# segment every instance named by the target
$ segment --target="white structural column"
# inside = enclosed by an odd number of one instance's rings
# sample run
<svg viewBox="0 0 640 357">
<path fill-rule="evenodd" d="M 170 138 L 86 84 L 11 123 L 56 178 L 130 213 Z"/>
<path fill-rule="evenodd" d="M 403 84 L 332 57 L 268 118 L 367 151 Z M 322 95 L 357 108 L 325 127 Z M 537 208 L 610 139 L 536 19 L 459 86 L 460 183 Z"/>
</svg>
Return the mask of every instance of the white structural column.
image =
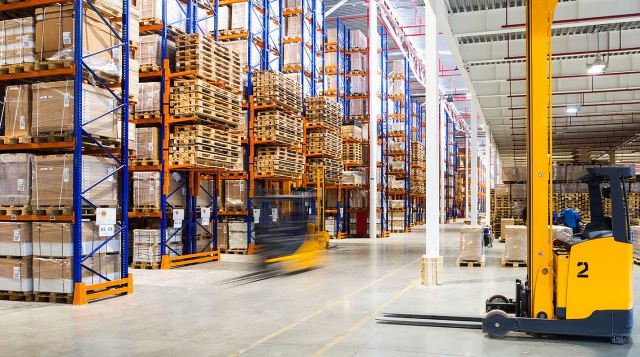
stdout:
<svg viewBox="0 0 640 357">
<path fill-rule="evenodd" d="M 377 29 L 377 0 L 369 0 L 368 19 L 368 37 L 369 91 L 368 103 L 369 121 L 369 237 L 375 239 L 377 234 L 377 223 L 378 219 L 377 208 L 378 197 L 377 186 L 377 160 L 379 151 L 378 144 L 378 129 L 377 122 L 380 108 L 378 95 L 380 83 L 379 74 L 378 55 L 379 39 Z"/>
<path fill-rule="evenodd" d="M 440 230 L 439 214 L 440 210 L 439 204 L 440 200 L 440 135 L 439 137 L 441 119 L 440 117 L 438 80 L 437 23 L 436 17 L 439 0 L 430 0 L 425 5 L 425 62 L 427 77 L 425 95 L 426 147 L 426 205 L 425 209 L 426 237 L 426 252 L 422 260 L 422 284 L 442 284 L 442 274 L 443 266 L 439 248 Z"/>
<path fill-rule="evenodd" d="M 440 223 L 445 223 L 446 217 L 446 185 L 447 183 L 445 174 L 447 169 L 446 163 L 447 145 L 441 145 L 439 149 L 439 164 L 440 184 L 439 188 L 440 192 L 439 194 L 440 198 Z M 444 104 L 438 98 L 439 110 L 439 137 L 440 143 L 446 143 L 447 128 L 446 123 L 446 109 Z"/>
<path fill-rule="evenodd" d="M 486 150 L 485 161 L 486 165 L 485 170 L 485 224 L 489 227 L 491 218 L 490 212 L 491 208 L 491 198 L 490 194 L 493 174 L 493 162 L 492 157 L 493 153 L 492 142 L 488 125 L 485 124 L 485 134 L 486 132 L 485 141 Z"/>
<path fill-rule="evenodd" d="M 470 170 L 470 142 L 469 137 L 465 137 L 465 157 L 464 161 L 465 165 L 465 205 L 465 218 L 470 218 L 470 184 L 469 180 L 470 176 L 469 174 Z"/>
<path fill-rule="evenodd" d="M 477 109 L 473 102 L 471 102 L 471 136 L 470 140 L 471 144 L 470 163 L 471 168 L 470 177 L 471 202 L 470 215 L 471 224 L 474 225 L 478 224 L 478 120 Z"/>
</svg>

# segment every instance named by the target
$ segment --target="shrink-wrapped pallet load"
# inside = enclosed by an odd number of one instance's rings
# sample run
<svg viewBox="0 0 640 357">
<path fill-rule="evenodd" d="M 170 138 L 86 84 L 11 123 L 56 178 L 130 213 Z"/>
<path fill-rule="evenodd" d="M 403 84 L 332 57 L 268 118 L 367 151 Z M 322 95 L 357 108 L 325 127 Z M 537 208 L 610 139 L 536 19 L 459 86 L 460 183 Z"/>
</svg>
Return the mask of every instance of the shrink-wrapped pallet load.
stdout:
<svg viewBox="0 0 640 357">
<path fill-rule="evenodd" d="M 217 240 L 218 248 L 221 249 L 228 249 L 229 241 L 228 228 L 228 224 L 225 222 L 218 222 L 217 229 Z"/>
<path fill-rule="evenodd" d="M 15 154 L 0 154 L 0 206 L 27 206 L 31 205 L 31 159 L 33 155 L 24 153 L 19 153 Z"/>
<path fill-rule="evenodd" d="M 160 89 L 161 87 L 160 82 L 147 82 L 145 83 L 140 83 L 138 86 L 138 97 L 139 101 L 135 104 L 135 113 L 138 114 L 152 112 L 148 114 L 160 114 L 160 105 L 161 101 L 160 94 Z"/>
<path fill-rule="evenodd" d="M 507 225 L 515 225 L 515 220 L 512 218 L 502 218 L 500 221 L 500 234 L 501 232 L 500 238 L 503 239 L 505 238 L 504 232 Z"/>
<path fill-rule="evenodd" d="M 74 241 L 73 236 L 73 225 L 69 223 L 43 222 L 33 222 L 31 235 L 33 243 L 33 256 L 58 257 L 72 257 Z M 88 254 L 97 249 L 96 253 L 120 253 L 120 235 L 117 235 L 111 239 L 107 240 L 109 236 L 100 236 L 98 225 L 95 222 L 85 221 L 82 224 L 82 254 Z"/>
<path fill-rule="evenodd" d="M 33 257 L 33 292 L 73 293 L 74 289 L 73 272 L 73 265 L 71 257 L 61 258 Z M 82 280 L 86 285 L 90 285 L 102 283 L 106 281 L 103 277 L 112 280 L 121 278 L 120 269 L 120 254 L 96 254 L 83 261 L 83 267 L 81 271 Z M 91 270 L 100 274 L 94 274 Z"/>
<path fill-rule="evenodd" d="M 186 10 L 180 7 L 185 7 L 185 4 L 177 1 L 166 1 L 167 13 L 167 25 L 184 31 L 186 22 Z M 161 21 L 162 17 L 162 0 L 141 0 L 139 5 L 140 7 L 140 18 L 143 23 L 151 23 L 154 21 Z"/>
<path fill-rule="evenodd" d="M 8 19 L 0 22 L 0 65 L 12 65 L 26 63 L 31 63 L 35 62 L 35 37 L 34 17 L 26 17 L 24 18 Z"/>
<path fill-rule="evenodd" d="M 247 249 L 247 222 L 228 222 L 227 226 L 228 228 L 228 249 Z"/>
<path fill-rule="evenodd" d="M 358 30 L 351 30 L 350 33 L 350 41 L 351 49 L 365 49 L 368 47 L 368 43 L 367 38 L 362 31 Z"/>
<path fill-rule="evenodd" d="M 133 229 L 133 263 L 145 263 L 158 264 L 161 260 L 161 246 L 160 229 Z M 171 256 L 182 255 L 182 243 L 181 230 L 174 228 L 168 228 L 166 232 L 166 241 L 165 254 Z"/>
<path fill-rule="evenodd" d="M 463 262 L 467 261 L 480 262 L 484 260 L 483 230 L 483 227 L 479 225 L 466 225 L 461 227 L 460 232 L 460 238 L 459 253 L 457 259 L 458 262 Z"/>
<path fill-rule="evenodd" d="M 133 172 L 133 209 L 160 209 L 160 172 Z"/>
<path fill-rule="evenodd" d="M 23 85 L 14 85 L 5 87 L 4 105 L 0 120 L 0 124 L 4 124 L 4 137 L 15 138 L 29 136 L 31 127 L 31 86 L 27 84 Z"/>
<path fill-rule="evenodd" d="M 27 256 L 31 256 L 33 252 L 31 225 L 31 222 L 0 222 L 0 256 L 11 256 L 16 257 Z"/>
<path fill-rule="evenodd" d="M 518 225 L 505 225 L 502 234 L 505 240 L 505 251 L 503 261 L 518 262 L 526 262 L 527 258 L 527 227 Z"/>
<path fill-rule="evenodd" d="M 136 144 L 135 148 L 137 160 L 159 160 L 159 128 L 155 127 L 137 127 L 136 130 Z"/>
<path fill-rule="evenodd" d="M 73 155 L 69 154 L 37 156 L 31 157 L 32 181 L 32 197 L 31 204 L 36 208 L 43 208 L 55 206 L 59 208 L 72 207 L 73 195 Z M 93 187 L 84 194 L 83 205 L 88 206 L 87 200 L 98 206 L 116 206 L 118 199 L 118 183 L 114 161 L 108 158 L 84 155 L 82 160 L 83 164 L 81 173 L 82 189 L 86 190 Z"/>
<path fill-rule="evenodd" d="M 246 181 L 242 180 L 225 180 L 224 192 L 225 196 L 224 203 L 224 209 L 227 211 L 239 211 L 246 210 L 247 206 L 246 205 L 247 196 L 246 187 Z"/>
<path fill-rule="evenodd" d="M 149 35 L 140 36 L 139 50 L 135 52 L 135 58 L 139 63 L 141 70 L 141 72 L 154 71 L 160 70 L 162 66 L 162 37 L 157 34 L 151 34 Z M 167 56 L 171 61 L 175 56 L 175 43 L 172 41 L 167 41 Z"/>
<path fill-rule="evenodd" d="M 366 116 L 368 112 L 367 111 L 367 104 L 366 99 L 351 99 L 349 100 L 350 110 L 350 115 L 353 116 Z M 363 133 L 365 132 L 363 129 Z"/>
</svg>

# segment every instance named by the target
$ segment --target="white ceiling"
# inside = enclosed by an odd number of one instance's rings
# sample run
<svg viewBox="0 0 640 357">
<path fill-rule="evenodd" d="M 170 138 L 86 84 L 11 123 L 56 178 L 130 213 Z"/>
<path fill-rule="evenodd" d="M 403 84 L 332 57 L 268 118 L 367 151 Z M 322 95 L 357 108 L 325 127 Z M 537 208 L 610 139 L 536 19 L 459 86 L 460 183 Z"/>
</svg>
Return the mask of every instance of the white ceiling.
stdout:
<svg viewBox="0 0 640 357">
<path fill-rule="evenodd" d="M 570 0 L 558 3 L 553 28 L 553 77 L 554 157 L 570 158 L 573 151 L 589 149 L 593 160 L 616 148 L 619 161 L 638 161 L 637 152 L 640 146 L 640 139 L 632 139 L 640 130 L 640 1 Z M 511 7 L 505 8 L 505 0 L 445 0 L 449 13 L 449 23 L 459 45 L 460 51 L 476 91 L 485 118 L 490 126 L 503 161 L 506 165 L 524 160 L 525 73 L 524 0 L 509 0 Z M 592 62 L 600 52 L 609 61 L 608 70 L 602 75 L 591 76 L 586 73 L 587 64 Z M 580 108 L 577 114 L 568 115 L 566 109 L 571 106 Z"/>
</svg>

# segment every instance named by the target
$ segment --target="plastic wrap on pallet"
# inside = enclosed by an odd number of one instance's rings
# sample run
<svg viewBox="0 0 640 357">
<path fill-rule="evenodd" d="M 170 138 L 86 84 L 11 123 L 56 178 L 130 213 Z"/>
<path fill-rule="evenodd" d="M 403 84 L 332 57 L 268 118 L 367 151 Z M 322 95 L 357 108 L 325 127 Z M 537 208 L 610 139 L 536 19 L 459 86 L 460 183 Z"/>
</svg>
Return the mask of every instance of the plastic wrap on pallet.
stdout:
<svg viewBox="0 0 640 357">
<path fill-rule="evenodd" d="M 392 61 L 391 72 L 390 70 L 390 75 L 404 75 L 404 60 L 400 59 L 398 60 L 396 60 Z"/>
<path fill-rule="evenodd" d="M 367 36 L 365 36 L 363 32 L 359 30 L 350 30 L 350 41 L 351 49 L 365 49 L 368 47 L 368 43 Z"/>
<path fill-rule="evenodd" d="M 336 68 L 338 64 L 338 53 L 336 52 L 326 52 L 325 55 L 325 62 L 324 64 L 326 68 Z M 320 63 L 321 67 L 322 63 Z"/>
<path fill-rule="evenodd" d="M 33 280 L 32 261 L 31 257 L 12 258 L 0 257 L 0 291 L 8 291 L 29 292 L 33 290 Z"/>
<path fill-rule="evenodd" d="M 505 225 L 501 235 L 505 240 L 505 247 L 504 260 L 511 261 L 526 261 L 527 257 L 527 227 L 519 225 Z"/>
<path fill-rule="evenodd" d="M 160 234 L 160 229 L 133 229 L 133 244 L 140 244 L 157 245 L 161 243 Z M 177 243 L 181 244 L 181 235 L 177 234 L 171 235 L 177 231 L 173 228 L 167 228 L 167 235 L 166 244 L 172 244 Z"/>
<path fill-rule="evenodd" d="M 136 158 L 140 160 L 159 160 L 159 128 L 155 127 L 138 127 L 135 132 L 136 144 L 135 148 L 136 152 Z"/>
<path fill-rule="evenodd" d="M 132 177 L 133 203 L 133 208 L 160 208 L 160 172 L 134 172 Z"/>
<path fill-rule="evenodd" d="M 349 100 L 350 110 L 350 115 L 353 116 L 366 116 L 368 112 L 367 100 L 365 99 L 351 99 Z M 364 128 L 364 124 L 363 127 L 363 133 L 365 132 Z"/>
<path fill-rule="evenodd" d="M 564 241 L 569 243 L 573 242 L 573 230 L 570 228 L 565 226 L 553 225 L 552 228 L 553 239 Z"/>
<path fill-rule="evenodd" d="M 51 134 L 71 135 L 73 128 L 74 96 L 74 80 L 38 83 L 32 85 L 33 95 L 32 111 L 33 115 L 31 131 L 32 136 Z M 114 139 L 119 137 L 118 128 L 118 112 L 113 110 L 116 105 L 114 97 L 105 89 L 89 84 L 83 83 L 82 87 L 83 103 L 83 129 L 90 134 Z"/>
<path fill-rule="evenodd" d="M 514 199 L 525 199 L 526 197 L 527 190 L 527 186 L 524 184 L 511 184 L 510 187 L 511 198 Z"/>
<path fill-rule="evenodd" d="M 41 222 L 33 222 L 32 226 L 33 256 L 73 257 L 73 226 L 69 223 Z M 107 236 L 100 236 L 99 227 L 95 222 L 82 221 L 82 254 L 89 254 L 96 248 L 100 247 L 96 253 L 116 253 L 120 252 L 120 236 L 117 235 L 111 239 Z"/>
<path fill-rule="evenodd" d="M 285 17 L 284 38 L 302 38 L 302 14 L 297 15 Z M 298 43 L 298 48 L 301 45 Z"/>
<path fill-rule="evenodd" d="M 362 185 L 366 182 L 365 181 L 364 173 L 360 171 L 345 171 L 344 170 L 342 178 L 343 176 L 342 183 L 345 185 Z"/>
<path fill-rule="evenodd" d="M 32 205 L 37 209 L 49 207 L 66 208 L 72 207 L 73 197 L 73 154 L 68 154 L 36 156 L 31 157 L 32 181 Z M 83 206 L 90 206 L 87 200 L 98 206 L 116 206 L 118 198 L 118 182 L 115 163 L 110 158 L 88 156 L 84 155 L 81 178 L 83 191 L 95 186 L 83 194 Z M 102 182 L 97 182 L 106 177 Z"/>
<path fill-rule="evenodd" d="M 368 82 L 366 77 L 362 76 L 352 76 L 350 82 L 350 90 L 352 94 L 364 94 L 368 92 Z"/>
<path fill-rule="evenodd" d="M 229 241 L 228 226 L 227 222 L 218 222 L 217 227 L 217 244 L 219 249 L 227 249 L 229 245 Z"/>
<path fill-rule="evenodd" d="M 333 27 L 335 28 L 327 28 L 326 31 L 327 42 L 330 43 L 336 43 L 337 41 L 337 28 Z"/>
<path fill-rule="evenodd" d="M 27 84 L 23 85 L 12 85 L 5 88 L 4 104 L 0 120 L 0 126 L 4 126 L 4 136 L 14 138 L 28 136 L 30 132 L 31 124 L 31 86 Z"/>
<path fill-rule="evenodd" d="M 302 61 L 301 48 L 299 43 L 285 43 L 284 46 L 284 60 L 283 65 L 301 65 Z"/>
<path fill-rule="evenodd" d="M 367 58 L 366 54 L 358 53 L 353 53 L 355 54 L 351 54 L 350 59 L 351 57 L 350 67 L 351 71 L 359 71 L 364 72 L 368 71 L 367 63 Z"/>
<path fill-rule="evenodd" d="M 231 22 L 230 29 L 248 29 L 248 7 L 247 3 L 233 3 L 231 6 Z"/>
<path fill-rule="evenodd" d="M 342 138 L 358 140 L 358 141 L 362 140 L 362 129 L 361 125 L 343 125 L 341 128 L 341 134 Z"/>
<path fill-rule="evenodd" d="M 73 61 L 74 34 L 74 4 L 63 5 L 59 4 L 40 8 L 35 10 L 36 59 L 40 61 L 48 60 L 53 61 L 63 60 L 68 61 Z M 94 11 L 85 11 L 83 22 L 83 55 L 88 56 L 84 60 L 87 65 L 95 71 L 117 77 L 121 74 L 115 61 L 119 54 L 120 48 L 105 50 L 117 45 L 119 41 L 110 28 Z"/>
<path fill-rule="evenodd" d="M 25 17 L 0 21 L 0 65 L 8 65 L 26 63 L 31 63 L 35 62 L 35 29 L 33 17 Z"/>
<path fill-rule="evenodd" d="M 0 256 L 31 256 L 33 251 L 31 226 L 31 222 L 0 222 Z"/>
<path fill-rule="evenodd" d="M 33 257 L 33 292 L 73 293 L 74 285 L 73 276 L 72 261 L 72 257 L 62 258 Z M 120 254 L 96 254 L 83 261 L 83 266 L 88 267 L 82 269 L 82 280 L 85 284 L 90 285 L 101 283 L 106 281 L 103 277 L 113 280 L 120 278 Z M 100 274 L 100 275 L 92 273 L 91 270 Z"/>
<path fill-rule="evenodd" d="M 228 222 L 228 249 L 247 249 L 247 222 Z"/>
<path fill-rule="evenodd" d="M 247 197 L 246 192 L 246 180 L 226 180 L 224 188 L 224 209 L 228 211 L 239 211 L 246 210 L 246 201 Z"/>
<path fill-rule="evenodd" d="M 510 186 L 507 184 L 499 184 L 495 185 L 495 193 L 496 197 L 509 197 L 510 193 Z"/>
<path fill-rule="evenodd" d="M 184 207 L 185 197 L 186 193 L 185 180 L 181 175 L 176 173 L 169 176 L 169 188 L 167 198 L 166 197 L 168 207 L 180 208 Z"/>
<path fill-rule="evenodd" d="M 24 153 L 19 153 L 15 154 L 0 154 L 0 206 L 29 206 L 31 203 L 31 159 L 33 155 Z"/>
<path fill-rule="evenodd" d="M 289 9 L 298 9 L 302 8 L 302 0 L 285 0 L 284 3 L 284 8 Z"/>
<path fill-rule="evenodd" d="M 479 225 L 466 225 L 461 227 L 460 232 L 460 245 L 458 257 L 458 261 L 480 261 L 482 258 L 484 253 L 483 236 L 483 227 Z"/>
<path fill-rule="evenodd" d="M 198 208 L 205 207 L 212 207 L 213 199 L 212 194 L 213 196 L 214 180 L 201 180 L 198 194 L 196 197 L 196 205 Z"/>
<path fill-rule="evenodd" d="M 167 1 L 167 25 L 184 31 L 186 22 L 186 13 L 185 6 L 183 3 L 176 1 Z M 151 19 L 156 19 L 156 21 L 162 18 L 162 0 L 140 0 L 140 19 L 147 21 Z"/>
<path fill-rule="evenodd" d="M 162 36 L 155 34 L 151 34 L 149 35 L 145 35 L 140 37 L 139 47 L 135 54 L 135 58 L 142 67 L 153 65 L 160 67 L 162 66 Z M 168 40 L 167 43 L 167 57 L 173 61 L 176 49 L 174 41 Z"/>
<path fill-rule="evenodd" d="M 351 192 L 351 196 L 349 200 L 350 206 L 352 208 L 363 208 L 367 207 L 368 201 L 368 195 L 366 191 L 362 190 L 355 190 Z"/>
<path fill-rule="evenodd" d="M 335 75 L 327 75 L 326 77 L 325 75 L 326 86 L 326 90 L 331 91 L 337 91 L 338 81 L 338 77 Z"/>
<path fill-rule="evenodd" d="M 160 88 L 161 86 L 159 82 L 147 82 L 138 84 L 138 95 L 139 99 L 135 106 L 135 113 L 152 112 L 160 112 L 161 108 L 160 107 L 161 98 L 160 97 Z"/>
</svg>

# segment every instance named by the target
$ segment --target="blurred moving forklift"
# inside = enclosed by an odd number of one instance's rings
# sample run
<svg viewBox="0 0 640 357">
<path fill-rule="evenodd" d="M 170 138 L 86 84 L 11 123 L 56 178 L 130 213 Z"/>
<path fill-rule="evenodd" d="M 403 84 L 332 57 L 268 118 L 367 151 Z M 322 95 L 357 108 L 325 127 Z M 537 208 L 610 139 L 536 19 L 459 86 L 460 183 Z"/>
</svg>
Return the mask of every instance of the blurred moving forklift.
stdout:
<svg viewBox="0 0 640 357">
<path fill-rule="evenodd" d="M 325 250 L 328 246 L 329 240 L 329 235 L 324 226 L 325 219 L 324 194 L 325 196 L 324 177 L 322 170 L 318 169 L 318 181 L 315 188 L 291 188 L 280 194 L 268 194 L 256 196 L 252 199 L 254 206 L 254 214 L 257 218 L 255 226 L 255 236 L 257 249 L 261 257 L 261 263 L 271 269 L 277 268 L 282 273 L 300 272 L 317 267 L 323 264 L 325 259 Z"/>
<path fill-rule="evenodd" d="M 387 313 L 377 320 L 381 323 L 481 329 L 491 337 L 501 337 L 510 332 L 521 332 L 538 336 L 555 335 L 584 336 L 605 338 L 616 344 L 626 343 L 631 333 L 633 322 L 632 308 L 633 304 L 632 247 L 625 180 L 635 176 L 634 167 L 606 167 L 590 168 L 583 180 L 589 187 L 591 220 L 579 238 L 569 243 L 553 241 L 551 226 L 552 188 L 552 169 L 551 66 L 551 27 L 557 0 L 528 0 L 526 6 L 527 88 L 527 127 L 528 183 L 527 188 L 528 268 L 526 281 L 516 280 L 515 300 L 497 295 L 486 300 L 486 316 L 478 317 L 402 314 Z M 612 217 L 604 217 L 602 196 L 612 198 Z"/>
</svg>

